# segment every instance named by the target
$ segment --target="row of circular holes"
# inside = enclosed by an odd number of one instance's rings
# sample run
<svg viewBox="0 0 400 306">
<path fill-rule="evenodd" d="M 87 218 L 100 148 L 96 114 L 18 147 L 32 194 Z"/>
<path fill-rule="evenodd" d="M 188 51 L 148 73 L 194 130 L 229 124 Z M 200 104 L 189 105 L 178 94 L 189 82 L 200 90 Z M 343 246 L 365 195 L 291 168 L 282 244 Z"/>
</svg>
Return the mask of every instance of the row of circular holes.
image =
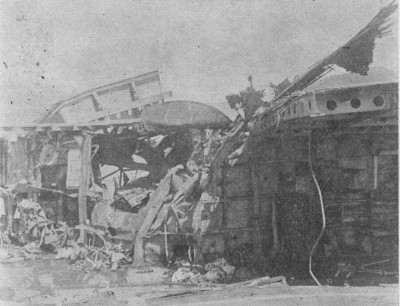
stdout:
<svg viewBox="0 0 400 306">
<path fill-rule="evenodd" d="M 361 104 L 361 102 L 359 98 L 356 97 L 352 99 L 351 98 L 350 103 L 351 107 L 355 109 L 359 108 Z M 382 96 L 378 95 L 379 96 L 374 97 L 373 102 L 376 107 L 379 107 L 383 105 L 384 104 L 384 100 Z M 336 109 L 337 108 L 337 104 L 335 100 L 328 100 L 326 103 L 326 105 L 327 109 L 332 111 Z"/>
<path fill-rule="evenodd" d="M 384 100 L 382 96 L 378 95 L 379 96 L 374 97 L 373 102 L 375 106 L 379 107 L 383 105 L 384 104 Z M 356 97 L 352 99 L 351 99 L 350 103 L 352 107 L 356 109 L 357 108 L 361 105 L 361 100 Z M 332 111 L 336 109 L 337 105 L 336 101 L 332 100 L 328 100 L 326 103 L 327 108 Z M 269 124 L 277 122 L 276 121 L 276 117 L 274 116 L 272 120 L 272 123 L 270 120 Z M 296 114 L 296 105 L 293 105 L 293 114 Z M 311 102 L 308 102 L 309 106 L 310 111 L 311 109 Z M 290 115 L 290 108 L 287 109 L 288 115 Z M 286 114 L 285 110 L 282 114 L 284 118 Z M 303 106 L 303 103 L 300 104 Z"/>
<path fill-rule="evenodd" d="M 374 97 L 373 102 L 375 106 L 379 107 L 383 105 L 384 104 L 384 100 L 382 96 L 378 95 L 379 96 Z M 336 109 L 337 105 L 336 101 L 332 100 L 327 100 L 326 105 L 327 109 L 332 111 Z M 361 106 L 361 100 L 356 97 L 352 99 L 351 99 L 350 103 L 353 108 L 356 109 Z M 296 114 L 296 105 L 293 105 L 292 112 L 293 110 L 293 114 Z M 291 113 L 291 109 L 289 108 L 287 110 L 289 116 Z M 283 116 L 285 116 L 287 111 L 283 111 Z M 311 111 L 311 104 L 309 101 L 309 108 Z M 303 106 L 302 102 L 301 105 Z"/>
</svg>

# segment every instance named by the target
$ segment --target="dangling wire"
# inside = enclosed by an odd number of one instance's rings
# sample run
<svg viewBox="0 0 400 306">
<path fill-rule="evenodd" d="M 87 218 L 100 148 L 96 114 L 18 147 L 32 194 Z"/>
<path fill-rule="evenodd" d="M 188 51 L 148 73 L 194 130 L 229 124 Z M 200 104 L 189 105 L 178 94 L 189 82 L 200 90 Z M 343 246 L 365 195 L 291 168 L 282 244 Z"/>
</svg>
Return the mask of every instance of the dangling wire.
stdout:
<svg viewBox="0 0 400 306">
<path fill-rule="evenodd" d="M 312 163 L 311 148 L 312 133 L 311 128 L 311 117 L 309 122 L 308 141 L 308 161 L 310 170 L 312 177 L 317 189 L 319 197 L 321 207 L 322 221 L 322 226 L 321 231 L 311 250 L 311 252 L 309 258 L 309 272 L 311 276 L 318 285 L 319 286 L 321 286 L 321 284 L 315 276 L 312 271 L 312 258 L 318 244 L 322 237 L 324 233 L 326 225 L 326 219 L 323 200 L 322 193 L 314 172 Z"/>
</svg>

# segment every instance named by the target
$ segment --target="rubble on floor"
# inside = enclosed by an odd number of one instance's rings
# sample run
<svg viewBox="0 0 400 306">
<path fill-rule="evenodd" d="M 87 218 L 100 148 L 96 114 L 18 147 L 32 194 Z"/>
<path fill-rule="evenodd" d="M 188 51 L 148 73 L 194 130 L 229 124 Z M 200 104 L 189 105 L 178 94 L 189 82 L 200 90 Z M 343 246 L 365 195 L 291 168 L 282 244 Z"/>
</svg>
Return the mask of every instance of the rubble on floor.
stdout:
<svg viewBox="0 0 400 306">
<path fill-rule="evenodd" d="M 59 238 L 57 232 L 64 232 L 65 226 L 61 225 L 61 228 L 57 228 L 53 221 L 48 220 L 45 213 L 42 208 L 38 203 L 28 200 L 24 199 L 18 204 L 18 208 L 20 216 L 21 221 L 20 226 L 19 238 L 21 243 L 26 243 L 31 242 L 34 240 L 38 241 L 38 247 L 45 245 L 53 244 L 57 242 Z"/>
<path fill-rule="evenodd" d="M 227 263 L 225 259 L 222 258 L 207 264 L 204 267 L 200 265 L 193 265 L 187 262 L 178 262 L 179 267 L 172 276 L 172 282 L 189 282 L 194 284 L 213 283 L 227 283 L 231 281 L 234 277 L 235 267 Z"/>
<path fill-rule="evenodd" d="M 127 254 L 129 251 L 122 249 L 121 245 L 108 243 L 102 247 L 95 247 L 87 245 L 79 245 L 75 243 L 72 243 L 73 246 L 69 246 L 62 248 L 57 251 L 56 259 L 65 259 L 72 265 L 71 269 L 76 270 L 95 270 L 110 269 L 113 271 L 117 270 L 122 265 L 132 263 L 132 259 Z"/>
<path fill-rule="evenodd" d="M 6 249 L 0 249 L 0 262 L 4 263 L 8 263 L 41 258 L 46 254 L 56 254 L 55 259 L 63 259 L 68 261 L 72 265 L 71 269 L 85 270 L 92 269 L 96 270 L 107 269 L 115 270 L 120 266 L 132 262 L 132 258 L 129 255 L 129 248 L 123 248 L 121 243 L 118 244 L 110 241 L 109 236 L 105 232 L 87 225 L 79 225 L 73 228 L 67 226 L 65 222 L 55 222 L 47 218 L 45 213 L 40 204 L 30 200 L 24 199 L 17 204 L 17 216 L 20 220 L 18 230 L 16 231 L 5 230 L 2 234 L 2 246 Z M 83 230 L 87 233 L 86 241 L 80 241 L 79 232 Z"/>
</svg>

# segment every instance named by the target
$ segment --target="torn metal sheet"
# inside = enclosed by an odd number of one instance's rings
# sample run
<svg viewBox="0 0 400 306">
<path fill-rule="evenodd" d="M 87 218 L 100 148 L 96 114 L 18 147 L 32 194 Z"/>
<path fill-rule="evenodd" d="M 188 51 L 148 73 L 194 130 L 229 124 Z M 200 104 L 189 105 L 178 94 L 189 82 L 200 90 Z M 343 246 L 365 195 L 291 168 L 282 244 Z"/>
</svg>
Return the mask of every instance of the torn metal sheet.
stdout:
<svg viewBox="0 0 400 306">
<path fill-rule="evenodd" d="M 329 72 L 333 65 L 337 65 L 345 69 L 350 72 L 366 75 L 369 69 L 369 65 L 373 62 L 373 51 L 375 44 L 375 39 L 381 37 L 390 33 L 389 25 L 385 25 L 390 15 L 396 11 L 398 5 L 393 2 L 382 8 L 374 18 L 346 44 L 335 51 L 327 57 L 317 63 L 304 74 L 296 80 L 289 86 L 275 97 L 274 101 L 275 101 L 296 91 L 304 89 L 322 76 L 325 72 Z"/>
<path fill-rule="evenodd" d="M 232 121 L 220 111 L 209 105 L 192 101 L 178 100 L 155 105 L 145 108 L 142 114 L 142 119 L 146 122 L 152 125 L 169 127 L 186 126 L 202 129 L 205 128 L 220 128 L 227 127 Z"/>
<path fill-rule="evenodd" d="M 144 170 L 148 170 L 148 165 L 141 163 L 137 163 L 132 159 L 132 155 L 136 153 L 139 145 L 137 140 L 138 134 L 134 131 L 127 131 L 126 133 L 118 135 L 110 134 L 97 135 L 94 137 L 93 144 L 98 148 L 96 152 L 93 156 L 94 163 L 103 164 L 114 165 L 123 168 L 123 167 L 127 168 Z"/>
<path fill-rule="evenodd" d="M 301 102 L 299 106 L 303 107 L 303 112 L 297 108 L 296 102 L 300 100 L 299 98 L 304 96 L 306 88 L 332 70 L 333 65 L 337 65 L 345 69 L 350 72 L 358 73 L 362 75 L 366 75 L 373 58 L 373 50 L 376 39 L 388 34 L 390 25 L 385 25 L 391 14 L 397 10 L 397 5 L 394 2 L 381 9 L 375 17 L 364 28 L 342 47 L 338 49 L 330 55 L 317 63 L 280 93 L 274 98 L 268 106 L 259 108 L 249 125 L 253 133 L 258 133 L 272 127 L 277 127 L 283 117 L 290 118 L 301 116 L 305 114 L 311 115 L 315 110 L 311 101 L 305 105 Z M 353 104 L 354 112 L 359 113 L 358 104 Z M 383 107 L 383 103 L 377 101 L 374 106 Z M 349 88 L 342 90 L 342 92 L 347 92 Z M 322 114 L 318 112 L 314 115 L 318 116 Z M 336 104 L 330 108 L 336 109 Z M 353 103 L 359 103 L 358 100 Z"/>
</svg>

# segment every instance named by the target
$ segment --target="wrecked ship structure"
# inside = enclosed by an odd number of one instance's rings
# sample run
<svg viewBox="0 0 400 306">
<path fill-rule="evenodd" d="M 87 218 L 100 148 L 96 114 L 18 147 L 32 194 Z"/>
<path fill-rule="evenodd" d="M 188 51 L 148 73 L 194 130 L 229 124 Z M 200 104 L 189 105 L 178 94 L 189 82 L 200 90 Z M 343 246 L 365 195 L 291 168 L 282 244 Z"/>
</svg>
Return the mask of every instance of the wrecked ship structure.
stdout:
<svg viewBox="0 0 400 306">
<path fill-rule="evenodd" d="M 172 96 L 172 92 L 162 92 L 157 71 L 91 90 L 56 104 L 41 118 L 31 125 L 2 127 L 1 156 L 1 189 L 7 220 L 3 220 L 3 240 L 38 247 L 49 245 L 62 257 L 89 256 L 76 254 L 77 246 L 71 240 L 94 247 L 104 247 L 114 270 L 123 260 L 139 267 L 148 264 L 173 264 L 182 260 L 195 264 L 217 262 L 223 276 L 209 276 L 213 281 L 232 275 L 234 271 L 244 277 L 284 274 L 300 277 L 310 273 L 316 282 L 343 274 L 383 272 L 396 275 L 398 247 L 398 142 L 398 80 L 348 85 L 311 90 L 309 86 L 337 66 L 365 76 L 371 63 L 375 39 L 388 34 L 387 18 L 397 9 L 397 5 L 391 4 L 381 10 L 371 22 L 346 44 L 313 66 L 303 75 L 291 82 L 287 80 L 275 87 L 275 98 L 269 102 L 263 101 L 263 91 L 255 90 L 249 77 L 250 86 L 239 94 L 227 96 L 227 102 L 240 113 L 234 122 L 210 105 L 189 101 L 163 101 Z M 371 264 L 386 264 L 386 269 L 367 269 Z M 198 275 L 181 272 L 182 281 Z M 114 247 L 120 241 L 124 247 Z"/>
</svg>

